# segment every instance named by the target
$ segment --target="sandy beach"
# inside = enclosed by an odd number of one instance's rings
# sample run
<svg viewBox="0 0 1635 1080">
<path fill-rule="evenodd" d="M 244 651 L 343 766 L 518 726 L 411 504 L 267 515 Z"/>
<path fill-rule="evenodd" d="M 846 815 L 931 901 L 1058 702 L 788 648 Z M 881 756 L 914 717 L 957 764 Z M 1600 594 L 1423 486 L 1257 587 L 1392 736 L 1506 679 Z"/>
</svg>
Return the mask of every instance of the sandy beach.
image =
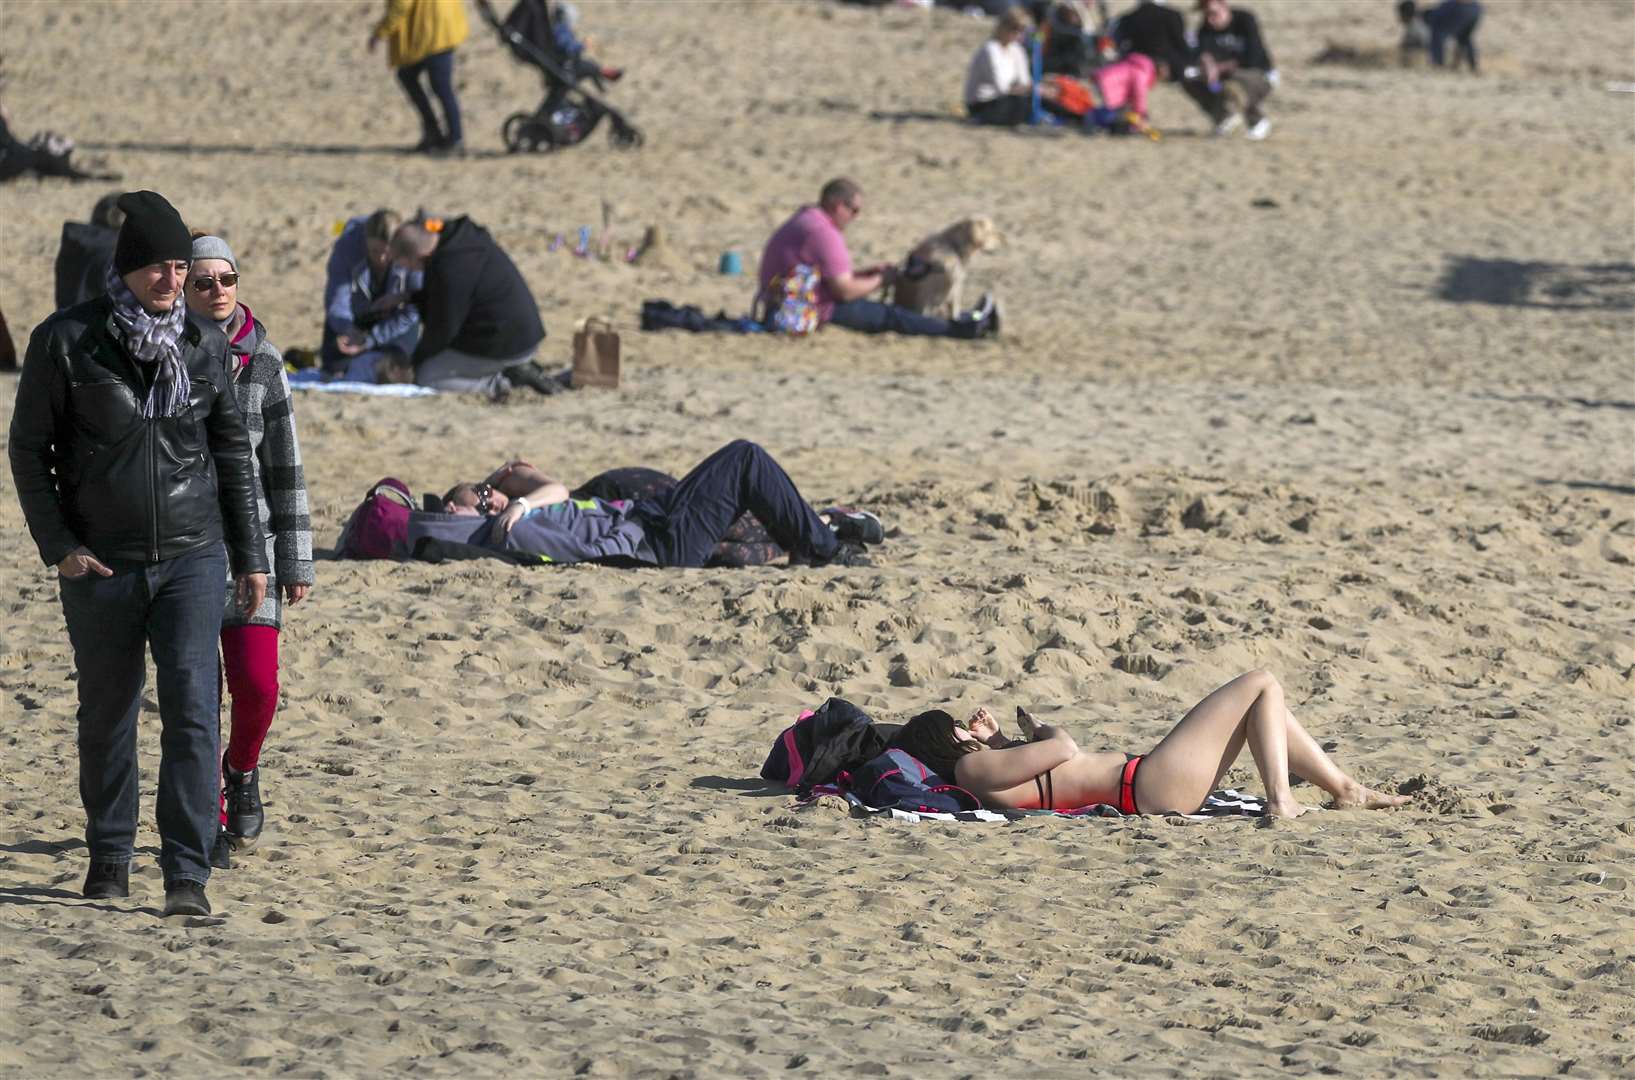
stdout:
<svg viewBox="0 0 1635 1080">
<path fill-rule="evenodd" d="M 491 229 L 528 278 L 550 332 L 542 358 L 566 366 L 575 320 L 606 315 L 624 336 L 625 386 L 542 398 L 297 396 L 317 545 L 328 550 L 368 484 L 389 474 L 432 492 L 521 455 L 569 482 L 635 463 L 680 473 L 733 437 L 768 446 L 811 500 L 873 508 L 891 531 L 870 569 L 645 570 L 329 561 L 283 631 L 283 704 L 263 757 L 267 836 L 209 883 L 214 917 L 164 920 L 153 812 L 160 726 L 151 681 L 143 709 L 143 816 L 129 901 L 80 900 L 86 855 L 76 781 L 74 672 L 53 574 L 38 561 L 6 470 L 0 502 L 0 1074 L 33 1077 L 231 1074 L 313 1076 L 1615 1076 L 1635 1071 L 1635 139 L 1635 98 L 1605 85 L 1634 78 L 1635 5 L 1595 0 L 1489 0 L 1480 77 L 1314 62 L 1327 45 L 1393 49 L 1392 4 L 1320 0 L 1253 3 L 1283 75 L 1268 141 L 1219 140 L 1178 89 L 1154 91 L 1159 141 L 972 130 L 954 118 L 965 64 L 988 24 L 952 11 L 788 1 L 581 2 L 585 24 L 628 74 L 609 94 L 648 137 L 635 153 L 592 141 L 556 155 L 505 155 L 499 123 L 541 94 L 476 17 L 457 72 L 471 156 L 451 162 L 404 155 L 418 128 L 380 56 L 363 50 L 377 3 L 4 3 L 6 102 L 16 130 L 59 129 L 124 177 L 119 185 L 21 181 L 0 188 L 0 301 L 19 347 L 50 312 L 58 231 L 112 187 L 156 189 L 238 251 L 244 300 L 282 348 L 317 346 L 332 223 L 381 205 L 468 214 Z M 1028 709 L 1097 748 L 1147 750 L 1203 692 L 1254 666 L 1278 673 L 1296 714 L 1363 782 L 1417 796 L 1398 812 L 1315 811 L 1294 821 L 1030 818 L 1004 824 L 893 823 L 762 791 L 756 772 L 780 728 L 834 694 L 892 722 L 934 706 Z M 859 263 L 899 259 L 924 235 L 971 213 L 993 216 L 1007 244 L 972 263 L 969 283 L 1003 298 L 1004 335 L 974 344 L 822 332 L 807 340 L 638 332 L 645 298 L 744 312 L 753 279 L 716 273 L 726 249 L 752 269 L 765 234 L 836 173 L 859 180 L 869 204 L 847 236 Z M 601 222 L 605 201 L 618 247 L 661 225 L 671 258 L 652 267 L 576 258 L 551 240 Z M 0 375 L 0 434 L 11 419 L 17 377 Z M 1228 780 L 1259 790 L 1247 754 Z"/>
</svg>

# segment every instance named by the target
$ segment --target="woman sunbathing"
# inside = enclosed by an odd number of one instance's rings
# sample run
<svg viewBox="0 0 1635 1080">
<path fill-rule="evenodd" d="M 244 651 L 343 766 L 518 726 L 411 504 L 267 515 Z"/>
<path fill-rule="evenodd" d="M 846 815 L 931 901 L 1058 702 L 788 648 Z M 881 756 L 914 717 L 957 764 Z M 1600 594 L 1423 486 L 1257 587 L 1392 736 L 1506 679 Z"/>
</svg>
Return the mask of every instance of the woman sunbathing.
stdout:
<svg viewBox="0 0 1635 1080">
<path fill-rule="evenodd" d="M 1034 723 L 1019 709 L 1018 719 L 1030 741 L 1014 742 L 1002 735 L 993 716 L 981 708 L 963 725 L 941 710 L 919 714 L 890 743 L 909 752 L 938 774 L 975 795 L 985 806 L 1024 809 L 1065 809 L 1105 803 L 1127 814 L 1197 811 L 1220 782 L 1247 742 L 1266 790 L 1267 813 L 1290 818 L 1307 811 L 1290 793 L 1289 772 L 1329 792 L 1335 808 L 1385 808 L 1409 803 L 1409 797 L 1388 795 L 1365 787 L 1339 769 L 1287 709 L 1282 688 L 1271 673 L 1259 669 L 1239 676 L 1199 701 L 1155 748 L 1144 755 L 1082 751 L 1064 730 Z"/>
</svg>

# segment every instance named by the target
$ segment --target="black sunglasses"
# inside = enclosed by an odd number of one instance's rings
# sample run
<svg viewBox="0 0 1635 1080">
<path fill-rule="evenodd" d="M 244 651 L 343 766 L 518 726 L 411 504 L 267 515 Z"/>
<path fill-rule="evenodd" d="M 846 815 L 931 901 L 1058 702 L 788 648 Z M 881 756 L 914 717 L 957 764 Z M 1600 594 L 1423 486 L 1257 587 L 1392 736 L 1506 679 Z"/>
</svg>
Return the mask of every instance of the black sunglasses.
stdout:
<svg viewBox="0 0 1635 1080">
<path fill-rule="evenodd" d="M 480 515 L 487 517 L 491 511 L 491 500 L 494 490 L 490 484 L 484 483 L 473 486 L 473 490 L 478 500 L 476 507 Z"/>
<path fill-rule="evenodd" d="M 223 288 L 229 288 L 237 286 L 240 274 L 229 272 L 221 274 L 217 277 L 195 277 L 190 279 L 191 286 L 197 293 L 209 293 L 218 281 Z"/>
</svg>

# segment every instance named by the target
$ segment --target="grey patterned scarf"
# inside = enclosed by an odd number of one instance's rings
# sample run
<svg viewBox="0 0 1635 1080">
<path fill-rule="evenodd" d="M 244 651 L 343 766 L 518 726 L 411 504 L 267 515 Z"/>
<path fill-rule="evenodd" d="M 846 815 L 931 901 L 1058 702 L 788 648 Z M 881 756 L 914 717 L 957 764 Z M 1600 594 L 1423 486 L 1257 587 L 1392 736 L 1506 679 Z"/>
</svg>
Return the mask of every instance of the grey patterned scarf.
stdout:
<svg viewBox="0 0 1635 1080">
<path fill-rule="evenodd" d="M 113 304 L 112 318 L 121 341 L 127 350 L 139 363 L 160 364 L 141 412 L 146 418 L 178 416 L 190 407 L 190 380 L 181 356 L 180 340 L 187 321 L 185 300 L 179 295 L 169 311 L 157 314 L 147 312 L 121 277 L 109 266 L 107 273 L 107 292 Z"/>
</svg>

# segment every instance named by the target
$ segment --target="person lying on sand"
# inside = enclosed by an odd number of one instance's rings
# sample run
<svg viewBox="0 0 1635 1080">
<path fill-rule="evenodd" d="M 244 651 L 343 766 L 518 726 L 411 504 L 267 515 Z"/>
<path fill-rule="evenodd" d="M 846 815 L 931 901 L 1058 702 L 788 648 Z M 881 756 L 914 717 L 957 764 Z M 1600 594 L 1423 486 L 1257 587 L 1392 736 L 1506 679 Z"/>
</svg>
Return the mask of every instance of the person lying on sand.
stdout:
<svg viewBox="0 0 1635 1080">
<path fill-rule="evenodd" d="M 758 444 L 738 439 L 716 451 L 667 492 L 628 504 L 571 500 L 568 488 L 525 463 L 512 463 L 496 473 L 501 482 L 459 483 L 444 496 L 445 513 L 485 519 L 463 542 L 500 550 L 529 552 L 561 563 L 616 556 L 666 567 L 703 567 L 739 516 L 752 511 L 776 543 L 791 554 L 791 563 L 807 565 L 870 565 L 863 545 L 882 542 L 883 530 L 874 515 L 848 514 L 831 523 L 819 518 L 778 463 Z M 526 494 L 507 494 L 533 484 Z"/>
<path fill-rule="evenodd" d="M 1143 755 L 1082 751 L 1062 728 L 1036 724 L 1019 708 L 1018 719 L 1029 741 L 1014 742 L 1005 737 L 987 709 L 980 709 L 962 725 L 946 712 L 937 709 L 912 718 L 891 742 L 993 808 L 1066 809 L 1105 803 L 1126 814 L 1196 812 L 1220 782 L 1247 742 L 1265 787 L 1268 815 L 1293 818 L 1309 809 L 1293 799 L 1288 778 L 1290 772 L 1330 793 L 1335 809 L 1378 809 L 1404 805 L 1411 799 L 1368 789 L 1338 768 L 1287 709 L 1282 686 L 1270 672 L 1258 669 L 1239 676 L 1199 701 L 1154 749 Z"/>
</svg>

